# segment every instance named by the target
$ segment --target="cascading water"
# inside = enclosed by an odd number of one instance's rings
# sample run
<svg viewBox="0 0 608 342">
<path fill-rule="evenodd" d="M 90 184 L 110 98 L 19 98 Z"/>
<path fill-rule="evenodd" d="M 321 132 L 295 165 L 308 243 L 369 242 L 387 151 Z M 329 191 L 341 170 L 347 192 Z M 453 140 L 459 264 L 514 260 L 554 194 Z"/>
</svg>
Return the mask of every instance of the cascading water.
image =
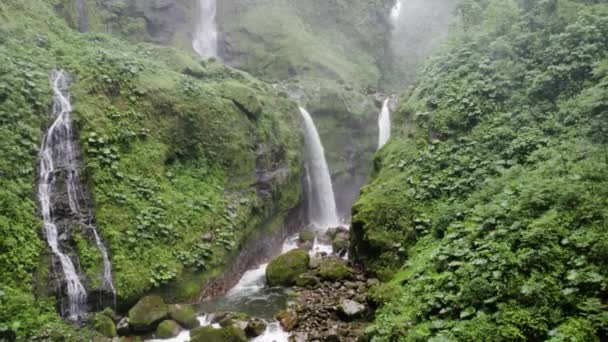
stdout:
<svg viewBox="0 0 608 342">
<path fill-rule="evenodd" d="M 201 58 L 207 59 L 213 57 L 218 57 L 218 33 L 216 20 L 217 10 L 216 0 L 199 0 L 198 5 L 198 19 L 193 38 L 193 48 Z"/>
<path fill-rule="evenodd" d="M 55 177 L 61 168 L 66 169 L 68 175 L 72 174 L 70 167 L 74 161 L 74 153 L 72 143 L 71 120 L 70 116 L 71 106 L 67 92 L 68 81 L 64 71 L 54 71 L 51 75 L 51 83 L 54 94 L 53 114 L 57 117 L 43 138 L 40 155 L 40 162 L 38 196 L 40 202 L 45 236 L 54 256 L 59 260 L 65 280 L 68 304 L 63 313 L 70 319 L 79 319 L 86 311 L 85 307 L 87 296 L 86 291 L 80 280 L 74 264 L 68 255 L 63 253 L 59 244 L 59 231 L 52 212 L 52 194 L 55 183 Z M 71 198 L 70 208 L 73 204 Z"/>
<path fill-rule="evenodd" d="M 58 221 L 53 212 L 53 195 L 59 190 L 59 184 L 65 184 L 70 212 L 84 226 L 92 232 L 96 244 L 102 255 L 104 268 L 102 285 L 103 289 L 111 293 L 115 298 L 115 291 L 112 280 L 111 265 L 107 251 L 100 238 L 95 227 L 91 222 L 91 216 L 89 212 L 84 212 L 81 204 L 85 199 L 78 170 L 78 165 L 73 137 L 71 114 L 72 110 L 68 88 L 69 79 L 64 71 L 53 71 L 50 76 L 51 84 L 54 94 L 53 114 L 55 120 L 48 130 L 44 137 L 40 151 L 40 162 L 38 194 L 44 226 L 45 236 L 53 254 L 59 262 L 65 283 L 65 289 L 67 297 L 67 307 L 62 309 L 62 314 L 71 319 L 78 319 L 86 313 L 87 294 L 72 260 L 62 249 L 60 245 L 60 232 Z M 62 182 L 57 183 L 58 177 L 65 176 Z"/>
<path fill-rule="evenodd" d="M 324 154 L 324 149 L 312 118 L 304 108 L 300 107 L 300 111 L 304 120 L 305 128 L 305 138 L 307 154 L 307 168 L 311 191 L 310 198 L 309 218 L 310 222 L 320 228 L 334 227 L 340 225 L 338 216 L 330 173 Z"/>
<path fill-rule="evenodd" d="M 389 104 L 390 99 L 388 97 L 384 102 L 378 121 L 379 131 L 379 136 L 378 149 L 382 148 L 386 144 L 390 138 L 391 134 L 391 122 Z"/>
</svg>

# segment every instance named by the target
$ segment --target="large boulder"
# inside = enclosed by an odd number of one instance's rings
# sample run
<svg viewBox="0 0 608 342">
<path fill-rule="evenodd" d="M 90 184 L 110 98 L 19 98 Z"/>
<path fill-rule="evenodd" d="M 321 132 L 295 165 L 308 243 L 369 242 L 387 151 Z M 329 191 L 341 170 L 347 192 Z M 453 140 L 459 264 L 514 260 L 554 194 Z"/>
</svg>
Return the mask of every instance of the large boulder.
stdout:
<svg viewBox="0 0 608 342">
<path fill-rule="evenodd" d="M 340 300 L 339 308 L 339 312 L 342 317 L 348 320 L 355 319 L 360 317 L 364 314 L 366 310 L 366 306 L 355 301 L 344 298 Z"/>
<path fill-rule="evenodd" d="M 178 335 L 182 329 L 179 324 L 175 321 L 171 320 L 165 320 L 159 324 L 154 335 L 158 338 L 162 339 L 166 339 L 174 337 Z"/>
<path fill-rule="evenodd" d="M 180 324 L 184 328 L 188 329 L 192 329 L 198 327 L 200 323 L 197 318 L 196 314 L 191 305 L 173 304 L 175 305 L 170 305 L 168 310 L 170 318 Z"/>
<path fill-rule="evenodd" d="M 297 278 L 300 275 L 307 272 L 310 258 L 306 250 L 296 249 L 280 256 L 271 261 L 266 270 L 266 275 L 268 286 L 291 286 L 296 284 Z"/>
<path fill-rule="evenodd" d="M 331 281 L 339 281 L 347 279 L 351 276 L 351 270 L 345 264 L 344 260 L 337 258 L 331 257 L 333 258 L 327 258 L 322 260 L 318 268 L 317 272 L 320 277 L 324 280 Z"/>
<path fill-rule="evenodd" d="M 254 338 L 259 336 L 263 334 L 267 327 L 267 324 L 263 321 L 259 319 L 253 318 L 248 323 L 244 331 L 245 331 L 247 337 L 250 338 Z"/>
<path fill-rule="evenodd" d="M 112 319 L 103 313 L 97 313 L 94 318 L 93 325 L 94 329 L 104 336 L 110 338 L 117 337 L 117 332 L 116 328 L 115 323 Z"/>
<path fill-rule="evenodd" d="M 296 311 L 292 309 L 288 309 L 282 311 L 277 314 L 276 318 L 279 322 L 281 326 L 285 331 L 290 332 L 294 330 L 297 326 L 299 322 L 299 319 Z"/>
<path fill-rule="evenodd" d="M 196 328 L 191 331 L 191 342 L 247 342 L 247 338 L 244 332 L 240 329 L 234 326 L 230 326 L 218 329 L 216 329 L 210 326 Z"/>
<path fill-rule="evenodd" d="M 128 313 L 129 321 L 131 328 L 134 332 L 145 333 L 154 331 L 159 323 L 167 317 L 168 313 L 168 308 L 167 306 L 161 297 L 154 295 L 150 295 L 142 298 Z"/>
</svg>

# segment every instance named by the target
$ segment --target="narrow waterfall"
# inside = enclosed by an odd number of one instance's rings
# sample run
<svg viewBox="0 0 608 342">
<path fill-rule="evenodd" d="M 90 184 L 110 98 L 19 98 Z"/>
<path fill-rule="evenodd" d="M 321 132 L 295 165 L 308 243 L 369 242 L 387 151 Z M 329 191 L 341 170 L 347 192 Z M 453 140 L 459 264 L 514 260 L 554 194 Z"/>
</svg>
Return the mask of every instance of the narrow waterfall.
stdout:
<svg viewBox="0 0 608 342">
<path fill-rule="evenodd" d="M 381 112 L 379 116 L 378 124 L 379 128 L 379 138 L 378 149 L 382 148 L 386 144 L 390 138 L 391 134 L 391 122 L 389 104 L 390 99 L 388 97 L 384 102 Z"/>
<path fill-rule="evenodd" d="M 307 154 L 307 168 L 311 191 L 309 202 L 311 207 L 309 209 L 309 218 L 311 223 L 321 228 L 326 228 L 339 225 L 339 222 L 331 179 L 324 153 L 324 149 L 312 118 L 304 108 L 300 107 L 300 111 L 303 117 L 305 125 L 305 138 Z"/>
<path fill-rule="evenodd" d="M 193 43 L 192 41 L 193 48 L 202 58 L 206 59 L 218 56 L 218 35 L 216 19 L 217 11 L 217 7 L 216 0 L 199 0 L 198 5 L 198 19 L 193 38 Z"/>
<path fill-rule="evenodd" d="M 55 202 L 53 196 L 62 191 L 61 187 L 64 183 L 70 214 L 83 226 L 90 230 L 102 255 L 104 268 L 102 286 L 105 291 L 110 292 L 115 298 L 115 292 L 108 253 L 92 221 L 88 208 L 83 209 L 81 204 L 86 201 L 81 183 L 76 155 L 77 151 L 74 141 L 71 114 L 72 109 L 68 89 L 69 78 L 64 71 L 53 71 L 50 76 L 52 89 L 54 93 L 54 101 L 52 114 L 55 120 L 48 130 L 43 139 L 40 151 L 40 162 L 38 196 L 40 202 L 45 236 L 53 254 L 59 262 L 64 280 L 67 299 L 67 307 L 62 308 L 62 314 L 71 319 L 78 319 L 86 313 L 87 292 L 81 281 L 73 261 L 61 247 L 61 237 L 69 229 L 69 225 L 59 224 L 61 218 L 54 215 Z"/>
</svg>

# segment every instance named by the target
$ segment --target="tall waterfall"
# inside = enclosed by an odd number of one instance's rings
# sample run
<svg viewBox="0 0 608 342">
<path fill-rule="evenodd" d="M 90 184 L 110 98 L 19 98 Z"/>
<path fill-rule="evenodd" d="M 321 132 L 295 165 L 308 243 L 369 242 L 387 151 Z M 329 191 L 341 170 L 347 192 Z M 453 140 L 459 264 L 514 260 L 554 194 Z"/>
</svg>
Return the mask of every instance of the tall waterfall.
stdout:
<svg viewBox="0 0 608 342">
<path fill-rule="evenodd" d="M 64 71 L 53 71 L 50 76 L 52 89 L 54 93 L 54 101 L 52 115 L 56 118 L 48 130 L 43 139 L 40 151 L 40 158 L 38 196 L 40 202 L 45 236 L 53 254 L 59 262 L 65 283 L 65 289 L 67 297 L 67 306 L 62 309 L 62 314 L 71 319 L 77 319 L 83 316 L 86 312 L 87 292 L 81 281 L 71 258 L 62 250 L 61 237 L 65 232 L 59 231 L 66 228 L 59 224 L 60 218 L 55 216 L 53 211 L 55 204 L 53 196 L 62 190 L 60 186 L 64 183 L 70 212 L 83 226 L 90 230 L 102 255 L 104 268 L 102 286 L 105 291 L 111 292 L 115 296 L 110 263 L 107 251 L 100 238 L 95 227 L 91 222 L 91 215 L 86 208 L 83 212 L 82 203 L 86 200 L 81 184 L 72 129 L 71 113 L 72 109 L 68 89 L 69 78 Z"/>
<path fill-rule="evenodd" d="M 300 111 L 303 117 L 305 125 L 305 138 L 307 154 L 307 170 L 310 181 L 309 208 L 310 222 L 321 228 L 326 228 L 339 225 L 339 221 L 336 206 L 332 183 L 328 166 L 326 161 L 322 144 L 314 123 L 310 115 L 304 108 L 300 107 Z"/>
<path fill-rule="evenodd" d="M 384 102 L 381 112 L 379 116 L 378 124 L 379 128 L 379 138 L 378 149 L 382 148 L 386 144 L 390 138 L 391 134 L 391 121 L 390 116 L 389 103 L 390 99 L 388 97 Z"/>
<path fill-rule="evenodd" d="M 217 49 L 218 51 L 218 35 L 216 19 L 217 11 L 217 7 L 216 0 L 199 0 L 198 5 L 198 19 L 193 38 L 193 48 L 201 57 L 205 59 L 218 56 Z"/>
</svg>

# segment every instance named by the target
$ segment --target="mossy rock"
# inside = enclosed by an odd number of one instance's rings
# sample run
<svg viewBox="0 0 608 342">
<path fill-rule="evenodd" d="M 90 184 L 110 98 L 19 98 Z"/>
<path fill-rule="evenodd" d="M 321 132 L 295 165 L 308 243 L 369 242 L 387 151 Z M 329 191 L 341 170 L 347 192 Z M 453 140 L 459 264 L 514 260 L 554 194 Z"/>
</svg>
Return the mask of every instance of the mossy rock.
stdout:
<svg viewBox="0 0 608 342">
<path fill-rule="evenodd" d="M 169 306 L 169 317 L 178 323 L 183 327 L 187 329 L 192 329 L 198 327 L 200 323 L 197 318 L 196 314 L 191 305 L 174 304 Z"/>
<path fill-rule="evenodd" d="M 309 260 L 310 258 L 306 250 L 296 249 L 280 256 L 271 261 L 266 270 L 266 277 L 269 286 L 291 286 L 295 284 L 298 276 L 304 273 L 308 270 Z"/>
<path fill-rule="evenodd" d="M 246 342 L 247 338 L 243 330 L 233 326 L 224 327 L 219 329 L 216 329 L 210 326 L 206 326 L 197 328 L 191 331 L 191 342 Z"/>
<path fill-rule="evenodd" d="M 267 324 L 263 321 L 260 319 L 253 318 L 255 319 L 250 320 L 244 330 L 248 338 L 254 338 L 259 336 L 263 334 L 267 328 Z"/>
<path fill-rule="evenodd" d="M 179 324 L 175 321 L 171 320 L 165 320 L 159 324 L 156 330 L 155 335 L 157 338 L 165 339 L 174 337 L 178 335 L 182 329 Z"/>
<path fill-rule="evenodd" d="M 155 295 L 151 295 L 142 298 L 129 312 L 129 321 L 132 329 L 136 332 L 150 332 L 154 330 L 159 322 L 166 318 L 168 314 L 168 310 L 167 306 L 162 298 Z"/>
<path fill-rule="evenodd" d="M 255 93 L 248 87 L 236 83 L 230 82 L 224 84 L 222 88 L 223 94 L 225 98 L 232 100 L 234 104 L 252 120 L 257 120 L 262 112 L 263 108 Z"/>
<path fill-rule="evenodd" d="M 318 277 L 311 273 L 305 273 L 300 275 L 299 275 L 296 280 L 296 284 L 297 286 L 310 289 L 315 288 L 319 285 L 320 281 Z"/>
<path fill-rule="evenodd" d="M 301 233 L 300 231 L 299 238 L 300 242 L 310 242 L 314 241 L 315 237 L 315 236 L 314 232 L 310 231 L 302 231 Z"/>
<path fill-rule="evenodd" d="M 350 241 L 349 240 L 349 235 L 346 233 L 338 233 L 335 237 L 332 242 L 332 249 L 334 253 L 339 254 L 344 252 L 348 249 Z"/>
<path fill-rule="evenodd" d="M 333 281 L 338 281 L 346 279 L 351 276 L 351 272 L 350 268 L 346 266 L 344 260 L 337 258 L 329 258 L 322 260 L 317 271 L 318 275 L 324 280 Z"/>
<path fill-rule="evenodd" d="M 118 318 L 114 310 L 108 307 L 106 308 L 99 313 L 110 318 L 113 322 L 117 322 Z"/>
<path fill-rule="evenodd" d="M 110 338 L 116 337 L 117 335 L 116 327 L 114 322 L 111 318 L 106 315 L 102 313 L 96 314 L 94 319 L 93 324 L 94 329 L 104 336 Z"/>
</svg>

